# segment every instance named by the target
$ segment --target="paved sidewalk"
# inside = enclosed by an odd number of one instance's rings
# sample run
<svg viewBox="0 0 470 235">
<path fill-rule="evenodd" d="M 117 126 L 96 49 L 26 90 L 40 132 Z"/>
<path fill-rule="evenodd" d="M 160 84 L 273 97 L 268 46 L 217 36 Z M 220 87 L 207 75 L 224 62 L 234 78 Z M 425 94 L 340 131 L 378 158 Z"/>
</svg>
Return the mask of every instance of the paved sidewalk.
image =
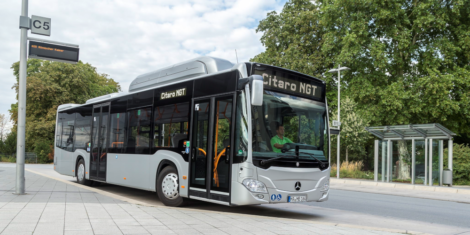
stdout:
<svg viewBox="0 0 470 235">
<path fill-rule="evenodd" d="M 403 183 L 393 183 L 375 182 L 371 180 L 347 179 L 342 179 L 330 178 L 330 187 L 334 189 L 373 193 L 420 198 L 448 201 L 470 203 L 470 187 L 451 187 L 443 186 L 445 187 L 432 186 L 414 185 Z"/>
<path fill-rule="evenodd" d="M 45 177 L 26 171 L 26 189 L 27 195 L 14 195 L 15 185 L 15 168 L 0 167 L 0 234 L 153 234 L 391 234 L 395 232 L 404 233 L 408 231 L 392 230 L 326 223 L 301 221 L 297 220 L 235 214 L 229 213 L 204 211 L 187 208 L 153 207 L 131 203 L 106 195 L 89 190 L 84 186 L 67 183 Z"/>
</svg>

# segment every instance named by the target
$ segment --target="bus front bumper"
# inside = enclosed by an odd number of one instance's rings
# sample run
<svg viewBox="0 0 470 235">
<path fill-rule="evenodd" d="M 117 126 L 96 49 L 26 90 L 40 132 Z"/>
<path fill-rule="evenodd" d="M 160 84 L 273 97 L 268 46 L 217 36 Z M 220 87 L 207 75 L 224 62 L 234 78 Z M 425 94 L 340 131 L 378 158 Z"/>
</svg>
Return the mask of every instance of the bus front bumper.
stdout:
<svg viewBox="0 0 470 235">
<path fill-rule="evenodd" d="M 268 193 L 261 193 L 251 192 L 244 186 L 240 183 L 236 182 L 233 182 L 232 198 L 231 204 L 235 206 L 236 205 L 249 205 L 264 204 L 287 203 L 293 203 L 297 201 L 288 199 L 302 199 L 298 202 L 320 202 L 327 201 L 329 196 L 329 188 L 327 189 L 320 187 L 315 188 L 310 190 L 302 191 L 288 191 L 280 190 L 276 188 L 267 188 Z"/>
</svg>

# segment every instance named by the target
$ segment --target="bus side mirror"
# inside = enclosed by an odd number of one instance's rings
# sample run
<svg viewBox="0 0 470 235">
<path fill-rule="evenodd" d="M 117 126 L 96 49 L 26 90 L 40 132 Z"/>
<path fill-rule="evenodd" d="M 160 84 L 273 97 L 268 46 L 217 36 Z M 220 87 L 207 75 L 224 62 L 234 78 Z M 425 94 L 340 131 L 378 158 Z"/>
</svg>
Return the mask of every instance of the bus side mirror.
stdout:
<svg viewBox="0 0 470 235">
<path fill-rule="evenodd" d="M 251 104 L 254 106 L 261 106 L 263 102 L 263 77 L 259 75 L 252 75 L 250 80 L 252 81 L 251 92 Z"/>
</svg>

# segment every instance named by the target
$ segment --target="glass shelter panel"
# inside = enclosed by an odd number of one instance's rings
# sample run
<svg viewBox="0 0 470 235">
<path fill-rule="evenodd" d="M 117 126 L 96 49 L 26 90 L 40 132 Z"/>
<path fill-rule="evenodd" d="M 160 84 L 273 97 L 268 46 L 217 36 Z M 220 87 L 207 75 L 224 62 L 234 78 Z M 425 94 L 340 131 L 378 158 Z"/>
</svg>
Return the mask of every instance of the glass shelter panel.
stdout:
<svg viewBox="0 0 470 235">
<path fill-rule="evenodd" d="M 425 141 L 423 140 L 415 140 L 416 155 L 415 156 L 415 172 L 411 173 L 414 174 L 415 178 L 415 184 L 424 184 L 425 174 Z"/>
<path fill-rule="evenodd" d="M 378 178 L 377 176 L 378 181 L 385 181 L 386 173 L 386 169 L 387 149 L 387 141 L 380 140 L 379 142 L 378 149 L 378 165 L 377 163 L 378 169 L 377 167 Z"/>
<path fill-rule="evenodd" d="M 411 183 L 411 169 L 412 157 L 411 159 L 412 151 L 412 140 L 400 140 L 398 141 L 394 141 L 393 174 L 393 178 L 395 182 Z"/>
<path fill-rule="evenodd" d="M 439 185 L 440 178 L 440 174 L 439 169 L 440 169 L 439 164 L 439 140 L 432 140 L 432 145 L 430 146 L 432 149 L 432 159 L 432 170 L 429 172 L 431 180 L 430 182 L 432 183 L 429 185 Z M 431 168 L 427 168 L 430 169 L 431 169 Z"/>
</svg>

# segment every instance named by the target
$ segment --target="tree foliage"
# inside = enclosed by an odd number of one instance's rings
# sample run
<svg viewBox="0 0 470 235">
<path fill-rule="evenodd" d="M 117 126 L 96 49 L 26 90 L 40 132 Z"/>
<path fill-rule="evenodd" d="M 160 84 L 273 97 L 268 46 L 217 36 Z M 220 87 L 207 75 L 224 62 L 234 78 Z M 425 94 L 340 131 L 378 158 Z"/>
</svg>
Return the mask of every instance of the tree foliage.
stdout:
<svg viewBox="0 0 470 235">
<path fill-rule="evenodd" d="M 46 139 L 51 145 L 54 138 L 54 132 L 57 109 L 59 105 L 69 103 L 75 103 L 80 104 L 91 98 L 119 91 L 120 87 L 119 84 L 105 74 L 99 74 L 94 67 L 87 63 L 79 62 L 75 65 L 63 63 L 46 61 L 35 59 L 29 59 L 27 65 L 27 80 L 26 121 L 26 145 L 28 149 L 33 150 L 35 143 Z M 15 125 L 14 130 L 16 130 L 18 105 L 13 103 L 10 110 L 11 118 Z M 13 72 L 18 82 L 12 87 L 18 92 L 19 61 L 12 65 Z"/>
<path fill-rule="evenodd" d="M 17 144 L 16 146 L 17 140 L 17 138 L 16 129 L 8 133 L 6 137 L 1 146 L 0 152 L 2 153 L 9 154 L 16 154 L 16 150 Z"/>
<path fill-rule="evenodd" d="M 340 143 L 343 148 L 348 151 L 347 155 L 351 153 L 356 156 L 364 156 L 366 153 L 365 145 L 371 138 L 370 134 L 365 130 L 369 123 L 366 117 L 357 108 L 357 104 L 347 96 L 341 100 L 341 115 L 340 119 L 341 123 L 341 139 Z M 330 127 L 331 125 L 331 120 L 337 120 L 337 110 L 332 110 L 332 113 L 330 117 Z M 346 160 L 349 160 L 348 156 Z M 354 160 L 360 160 L 359 158 Z"/>
<path fill-rule="evenodd" d="M 374 123 L 383 125 L 438 122 L 458 133 L 469 132 L 467 128 L 470 108 L 469 95 L 470 82 L 468 78 L 470 74 L 470 1 L 444 1 L 436 0 L 420 1 L 414 0 L 388 1 L 368 0 L 362 1 L 326 0 L 321 2 L 321 23 L 325 28 L 325 42 L 321 50 L 328 55 L 325 59 L 331 63 L 342 63 L 352 68 L 352 72 L 345 76 L 348 92 L 363 108 L 373 110 L 372 114 Z"/>
<path fill-rule="evenodd" d="M 470 119 L 470 79 L 470 1 L 454 1 L 432 0 L 423 1 L 411 0 L 388 1 L 374 0 L 321 0 L 314 2 L 303 0 L 290 0 L 284 7 L 281 13 L 271 12 L 260 23 L 257 30 L 263 33 L 261 41 L 267 50 L 251 60 L 283 67 L 318 76 L 323 75 L 329 86 L 327 94 L 330 105 L 334 107 L 336 96 L 332 75 L 325 72 L 339 64 L 350 67 L 351 71 L 346 73 L 342 79 L 343 94 L 352 98 L 358 105 L 360 109 L 370 110 L 371 125 L 384 125 L 440 122 L 456 133 L 469 133 L 470 129 L 466 128 Z"/>
<path fill-rule="evenodd" d="M 454 184 L 470 184 L 470 146 L 463 144 L 455 144 L 454 142 L 453 147 L 453 164 L 452 164 Z M 444 151 L 444 168 L 447 169 L 448 167 L 448 151 L 447 147 Z"/>
</svg>

